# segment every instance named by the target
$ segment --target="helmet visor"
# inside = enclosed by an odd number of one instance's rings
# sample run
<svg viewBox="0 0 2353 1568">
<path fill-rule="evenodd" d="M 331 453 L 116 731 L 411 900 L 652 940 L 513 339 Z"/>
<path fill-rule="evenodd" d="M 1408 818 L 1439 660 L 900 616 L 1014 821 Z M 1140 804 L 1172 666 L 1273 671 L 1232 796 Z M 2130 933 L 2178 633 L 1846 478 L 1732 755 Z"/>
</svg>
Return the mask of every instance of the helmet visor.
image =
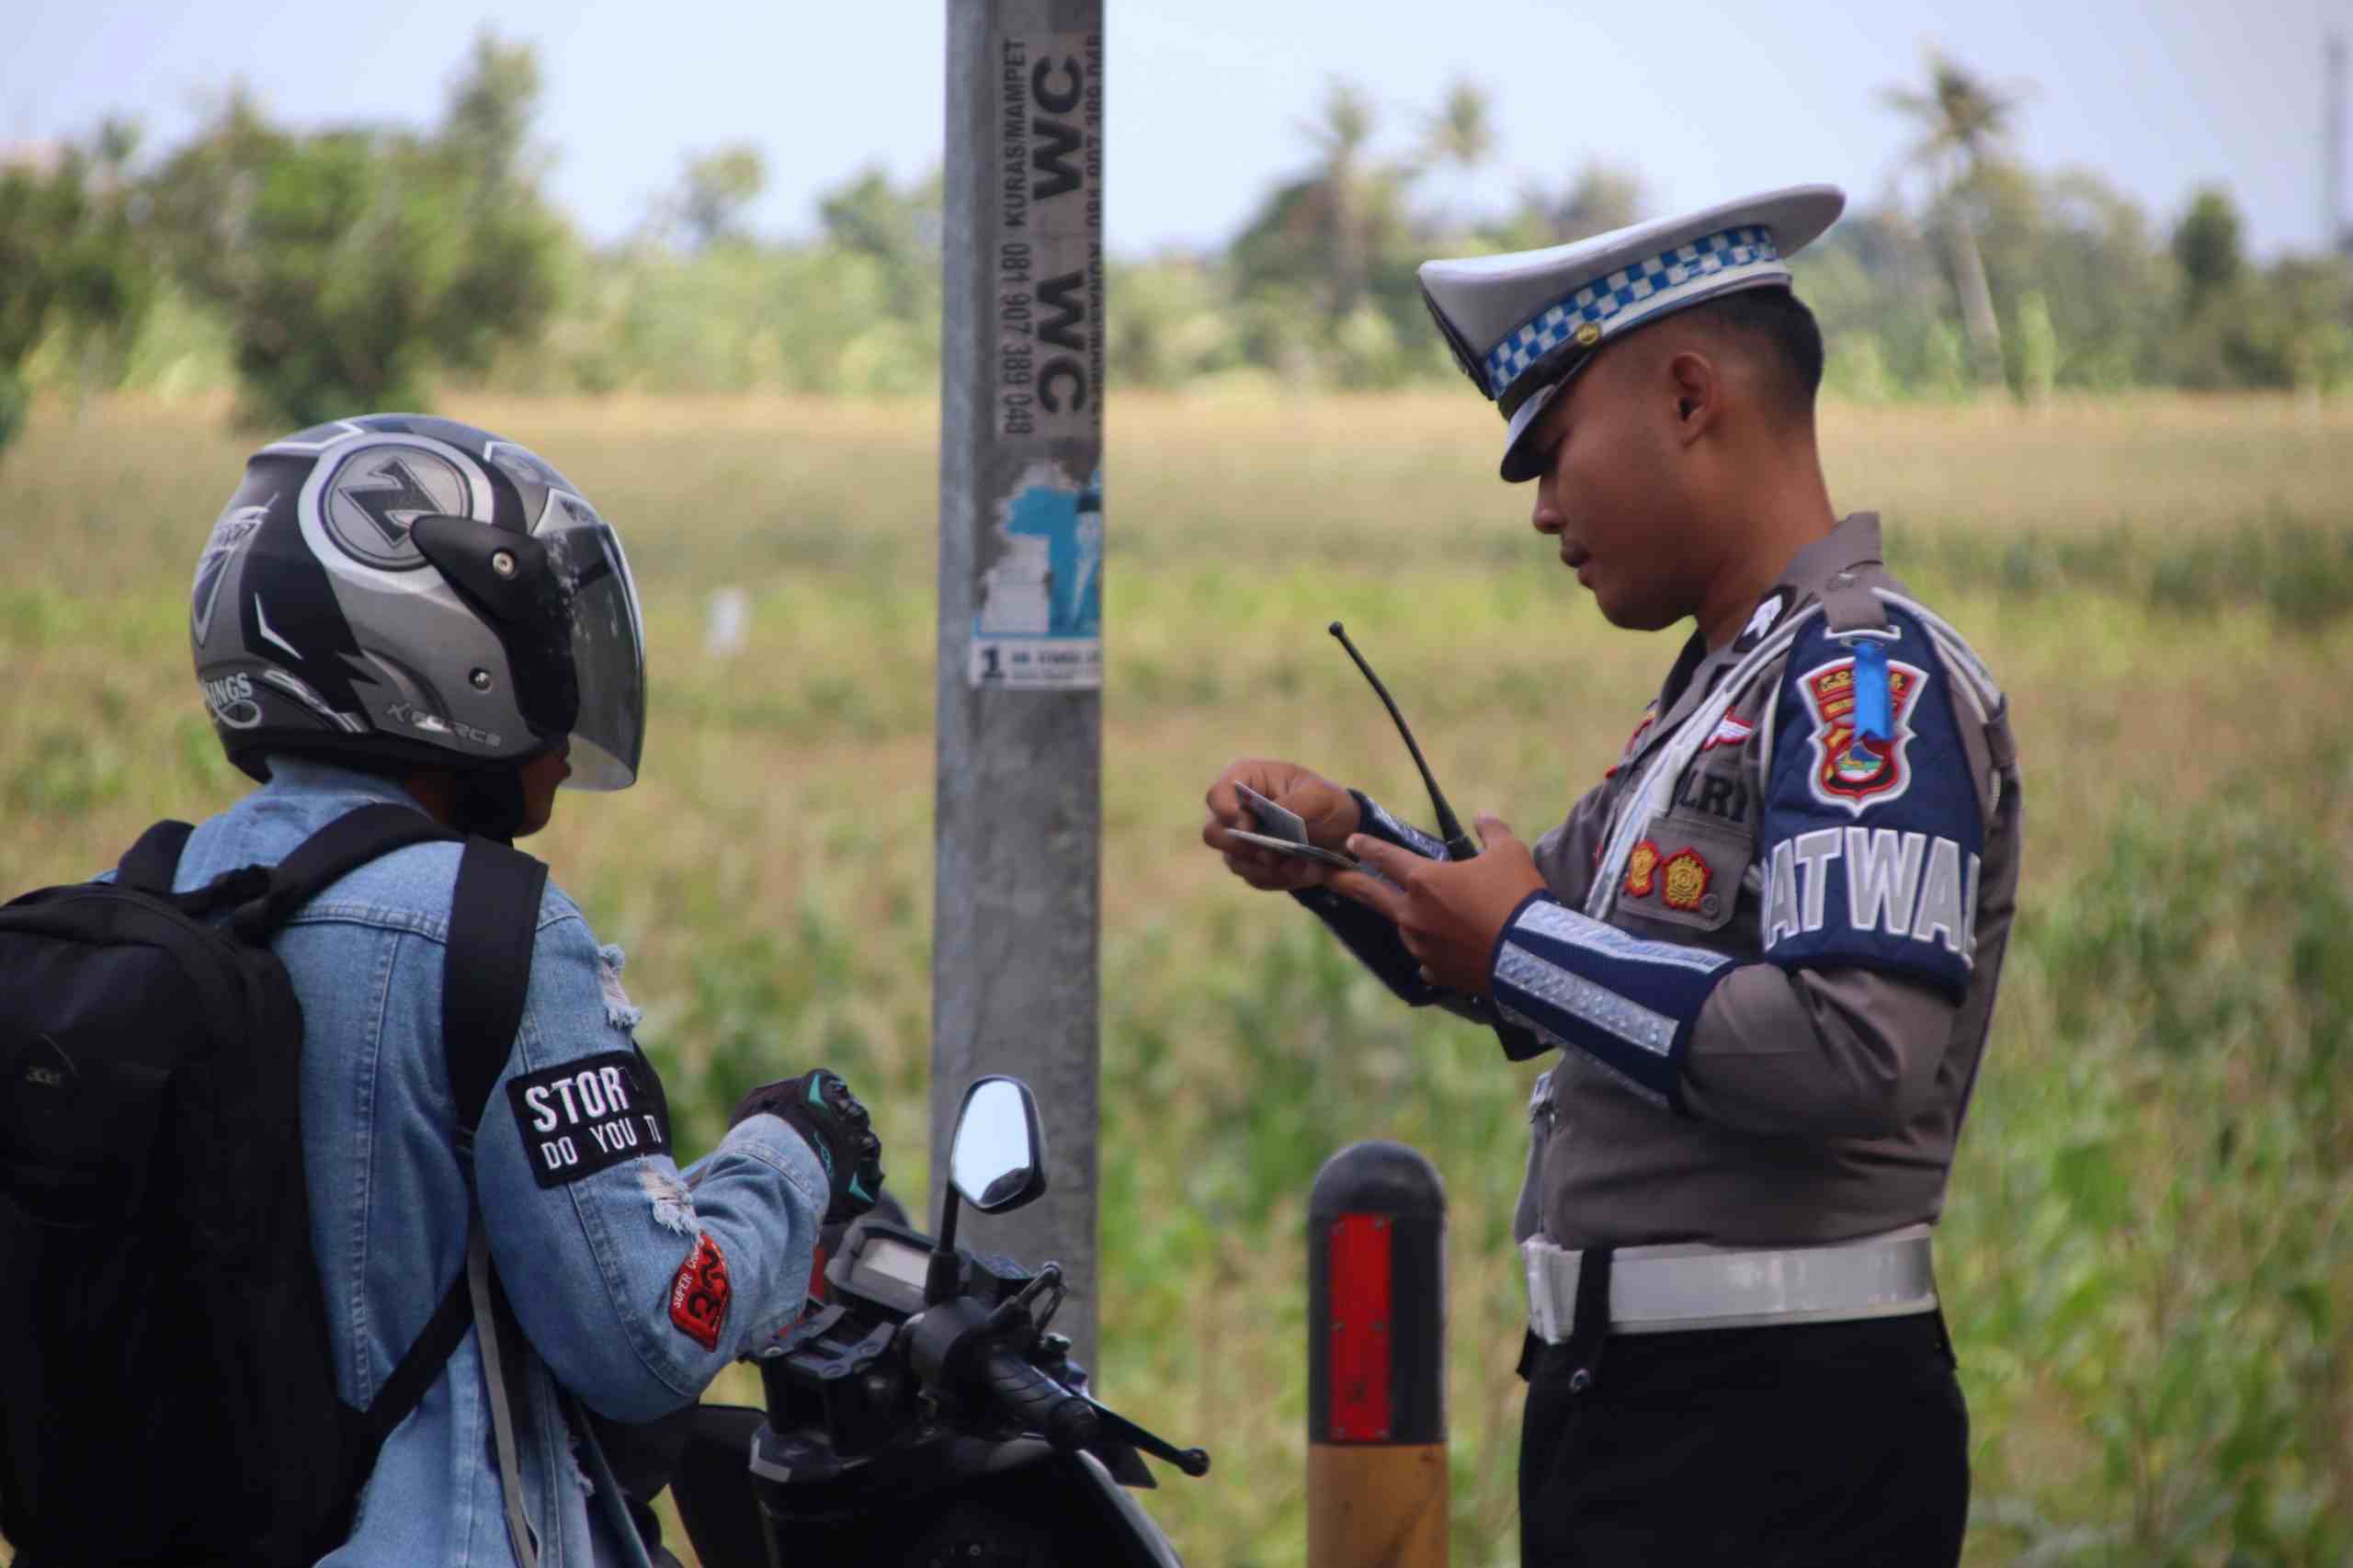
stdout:
<svg viewBox="0 0 2353 1568">
<path fill-rule="evenodd" d="M 577 710 L 570 735 L 572 774 L 565 783 L 573 788 L 600 790 L 622 790 L 634 781 L 642 751 L 646 710 L 642 622 L 637 595 L 618 535 L 585 504 L 561 494 L 550 508 L 538 535 L 548 549 L 552 572 L 569 604 Z"/>
</svg>

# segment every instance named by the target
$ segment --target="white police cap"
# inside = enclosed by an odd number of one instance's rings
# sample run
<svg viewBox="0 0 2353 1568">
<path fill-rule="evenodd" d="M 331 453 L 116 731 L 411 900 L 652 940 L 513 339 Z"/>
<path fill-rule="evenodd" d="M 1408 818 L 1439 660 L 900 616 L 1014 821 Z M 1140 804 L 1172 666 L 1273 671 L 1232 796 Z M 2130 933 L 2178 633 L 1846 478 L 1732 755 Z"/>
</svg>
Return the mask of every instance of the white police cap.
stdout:
<svg viewBox="0 0 2353 1568">
<path fill-rule="evenodd" d="M 1790 284 L 1787 258 L 1823 233 L 1842 212 L 1846 197 L 1836 186 L 1808 185 L 1776 190 L 1546 249 L 1426 262 L 1418 270 L 1424 299 L 1463 369 L 1509 421 L 1500 475 L 1512 483 L 1536 477 L 1537 468 L 1524 440 L 1550 400 L 1607 342 L 1643 324 L 1738 289 Z"/>
</svg>

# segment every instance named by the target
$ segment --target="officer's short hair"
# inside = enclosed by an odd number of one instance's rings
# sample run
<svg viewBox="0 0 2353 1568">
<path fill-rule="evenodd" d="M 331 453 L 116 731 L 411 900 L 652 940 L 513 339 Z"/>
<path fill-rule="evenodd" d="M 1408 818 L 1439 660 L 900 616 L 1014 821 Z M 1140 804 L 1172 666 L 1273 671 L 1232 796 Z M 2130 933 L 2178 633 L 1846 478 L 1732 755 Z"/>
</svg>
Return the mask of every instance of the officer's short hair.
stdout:
<svg viewBox="0 0 2353 1568">
<path fill-rule="evenodd" d="M 1787 413 L 1802 414 L 1812 411 L 1823 377 L 1824 362 L 1824 340 L 1816 319 L 1809 307 L 1788 288 L 1767 287 L 1739 290 L 1693 306 L 1689 313 L 1713 327 L 1743 336 L 1766 347 L 1780 374 Z"/>
</svg>

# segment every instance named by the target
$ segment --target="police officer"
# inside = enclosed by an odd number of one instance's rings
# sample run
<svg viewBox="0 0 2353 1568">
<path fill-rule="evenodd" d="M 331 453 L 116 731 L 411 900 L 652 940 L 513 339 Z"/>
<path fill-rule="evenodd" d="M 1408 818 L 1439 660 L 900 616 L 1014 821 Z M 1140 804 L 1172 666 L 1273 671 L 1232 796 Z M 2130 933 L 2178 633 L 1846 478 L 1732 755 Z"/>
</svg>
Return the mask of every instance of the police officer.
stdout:
<svg viewBox="0 0 2353 1568">
<path fill-rule="evenodd" d="M 1544 251 L 1425 265 L 1425 299 L 1465 370 L 1509 420 L 1502 478 L 1536 483 L 1532 521 L 1615 626 L 1694 629 L 1615 764 L 1532 847 L 1489 816 L 1468 859 L 1365 798 L 1290 762 L 1239 761 L 1210 789 L 1204 838 L 1250 886 L 1292 892 L 1407 1003 L 1438 1005 L 1493 1025 L 1507 1057 L 1549 1059 L 1529 1104 L 1534 1144 L 1518 1217 L 1531 1304 L 1520 1482 L 1523 1560 L 1530 1564 L 1949 1564 L 1959 1561 L 1967 1501 L 1966 1418 L 1930 1268 L 1930 1237 L 1987 1031 L 2018 879 L 2020 794 L 2003 695 L 1959 635 L 1885 570 L 1875 516 L 1834 514 L 1817 455 L 1813 409 L 1824 347 L 1785 262 L 1836 219 L 1843 196 L 1806 186 Z M 1315 845 L 1360 857 L 1364 871 L 1334 871 L 1233 839 L 1250 822 L 1238 784 L 1300 813 Z"/>
<path fill-rule="evenodd" d="M 466 1264 L 475 1215 L 521 1333 L 518 1365 L 490 1376 L 479 1319 L 381 1452 L 335 1565 L 648 1562 L 647 1551 L 594 1430 L 597 1417 L 640 1423 L 691 1404 L 720 1369 L 792 1323 L 804 1302 L 817 1229 L 872 1205 L 882 1176 L 868 1115 L 837 1076 L 821 1070 L 747 1094 L 720 1147 L 683 1171 L 673 1160 L 660 1085 L 636 1047 L 619 949 L 597 944 L 575 903 L 550 883 L 538 911 L 521 1026 L 468 1153 L 457 1137 L 439 1018 L 459 845 L 436 840 L 392 851 L 331 885 L 291 921 L 275 944 L 303 1009 L 301 1126 L 314 1246 L 324 1281 L 339 1394 L 357 1410 L 369 1407 Z M 646 708 L 641 615 L 621 541 L 571 482 L 528 449 L 449 419 L 376 415 L 302 431 L 256 451 L 199 558 L 190 610 L 197 679 L 227 756 L 262 786 L 193 832 L 176 874 L 183 891 L 240 865 L 274 864 L 315 830 L 371 801 L 405 805 L 468 832 L 509 841 L 547 824 L 558 785 L 617 790 L 636 778 Z M 456 572 L 453 552 L 484 538 L 516 544 L 487 555 L 488 574 Z"/>
</svg>

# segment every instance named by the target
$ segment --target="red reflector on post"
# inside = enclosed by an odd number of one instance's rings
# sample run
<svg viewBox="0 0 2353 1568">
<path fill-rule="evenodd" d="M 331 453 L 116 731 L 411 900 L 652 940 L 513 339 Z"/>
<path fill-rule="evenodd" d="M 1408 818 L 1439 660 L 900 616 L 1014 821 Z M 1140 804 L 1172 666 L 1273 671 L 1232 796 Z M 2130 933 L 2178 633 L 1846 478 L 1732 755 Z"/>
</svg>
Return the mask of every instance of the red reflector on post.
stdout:
<svg viewBox="0 0 2353 1568">
<path fill-rule="evenodd" d="M 1387 1441 L 1393 1426 L 1391 1389 L 1392 1256 L 1392 1223 L 1387 1215 L 1347 1214 L 1332 1222 L 1329 1243 L 1330 1365 L 1328 1433 L 1333 1441 Z"/>
</svg>

